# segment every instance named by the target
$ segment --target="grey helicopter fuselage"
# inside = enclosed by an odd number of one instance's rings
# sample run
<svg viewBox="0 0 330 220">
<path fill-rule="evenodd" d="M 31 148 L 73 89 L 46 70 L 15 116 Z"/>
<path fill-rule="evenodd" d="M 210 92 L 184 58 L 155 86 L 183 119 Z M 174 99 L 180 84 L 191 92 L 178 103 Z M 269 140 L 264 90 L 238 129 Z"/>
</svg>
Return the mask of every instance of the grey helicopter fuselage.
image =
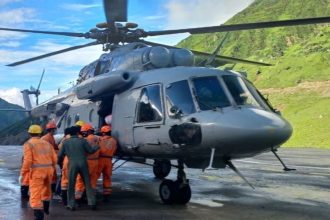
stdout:
<svg viewBox="0 0 330 220">
<path fill-rule="evenodd" d="M 114 99 L 113 112 L 113 134 L 119 141 L 122 151 L 133 156 L 145 156 L 151 158 L 160 158 L 183 159 L 188 167 L 205 168 L 209 163 L 212 147 L 214 150 L 214 156 L 213 167 L 222 167 L 226 159 L 249 157 L 262 152 L 275 148 L 285 142 L 291 135 L 292 129 L 289 123 L 279 115 L 273 112 L 258 94 L 252 85 L 241 74 L 230 71 L 197 67 L 172 67 L 141 72 L 134 84 L 130 89 L 116 95 Z M 147 116 L 143 115 L 145 110 Z"/>
<path fill-rule="evenodd" d="M 182 159 L 188 167 L 197 168 L 206 168 L 209 164 L 212 152 L 213 167 L 221 168 L 225 166 L 225 160 L 248 157 L 278 147 L 291 136 L 292 128 L 289 123 L 278 114 L 274 112 L 244 75 L 231 71 L 193 66 L 194 59 L 192 53 L 185 49 L 169 49 L 162 47 L 148 47 L 142 43 L 133 43 L 121 47 L 110 53 L 103 54 L 98 60 L 83 68 L 80 72 L 77 85 L 31 110 L 32 116 L 54 118 L 58 123 L 59 133 L 63 133 L 64 128 L 71 126 L 78 120 L 83 120 L 98 128 L 104 124 L 106 116 L 112 115 L 112 135 L 117 138 L 119 145 L 119 154 L 126 156 L 159 159 Z"/>
</svg>

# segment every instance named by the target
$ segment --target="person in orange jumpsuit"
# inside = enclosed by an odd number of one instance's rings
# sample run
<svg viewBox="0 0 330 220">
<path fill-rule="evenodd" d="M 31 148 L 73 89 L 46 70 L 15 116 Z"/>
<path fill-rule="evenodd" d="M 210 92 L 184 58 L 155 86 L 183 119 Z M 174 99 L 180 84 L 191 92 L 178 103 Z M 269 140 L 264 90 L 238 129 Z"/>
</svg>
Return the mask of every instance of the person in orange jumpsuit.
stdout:
<svg viewBox="0 0 330 220">
<path fill-rule="evenodd" d="M 44 216 L 44 213 L 49 214 L 49 208 L 51 196 L 51 182 L 53 177 L 54 171 L 57 161 L 57 157 L 55 152 L 52 146 L 47 142 L 39 138 L 42 132 L 42 128 L 38 125 L 31 125 L 28 130 L 31 137 L 28 141 L 24 143 L 23 162 L 22 167 L 20 173 L 19 181 L 21 182 L 23 176 L 29 173 L 30 195 L 30 207 L 34 210 L 35 220 L 43 220 Z"/>
<path fill-rule="evenodd" d="M 101 128 L 101 130 L 102 136 L 101 136 L 99 144 L 100 148 L 100 155 L 98 169 L 98 176 L 99 178 L 102 173 L 103 179 L 103 197 L 104 201 L 108 201 L 109 195 L 111 194 L 112 190 L 111 188 L 112 184 L 111 178 L 112 174 L 112 158 L 115 153 L 117 149 L 117 141 L 112 137 L 111 136 L 111 127 L 110 125 L 106 125 Z"/>
<path fill-rule="evenodd" d="M 68 169 L 69 161 L 66 155 L 65 157 L 64 155 L 63 164 L 61 168 L 61 193 L 62 201 L 64 206 L 67 206 L 67 198 L 68 182 Z M 63 146 L 64 141 L 69 139 L 71 136 L 71 128 L 69 127 L 64 130 L 64 136 L 61 141 L 59 145 L 58 145 L 60 150 Z"/>
<path fill-rule="evenodd" d="M 59 149 L 54 138 L 54 134 L 55 134 L 57 128 L 56 124 L 52 121 L 51 120 L 48 124 L 47 122 L 46 129 L 47 132 L 44 136 L 43 135 L 41 139 L 46 141 L 52 145 L 57 155 Z M 55 193 L 56 190 L 57 174 L 55 169 L 52 182 L 51 187 L 53 193 Z"/>
<path fill-rule="evenodd" d="M 87 159 L 89 174 L 91 186 L 95 193 L 96 193 L 96 185 L 98 177 L 97 173 L 98 171 L 99 150 L 98 149 L 95 153 L 87 155 Z M 84 124 L 81 128 L 81 132 L 84 138 L 86 139 L 90 146 L 99 146 L 99 137 L 95 135 L 94 134 L 94 128 L 89 124 Z M 83 180 L 80 175 L 77 178 L 76 186 L 75 199 L 79 202 L 77 203 L 81 202 L 85 189 L 84 183 Z"/>
</svg>

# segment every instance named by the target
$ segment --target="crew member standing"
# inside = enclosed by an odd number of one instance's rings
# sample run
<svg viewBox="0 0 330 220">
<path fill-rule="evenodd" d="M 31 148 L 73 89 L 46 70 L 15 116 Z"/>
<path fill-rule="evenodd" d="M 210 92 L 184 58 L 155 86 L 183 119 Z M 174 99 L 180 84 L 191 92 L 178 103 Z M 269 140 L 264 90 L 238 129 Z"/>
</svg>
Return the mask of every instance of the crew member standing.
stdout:
<svg viewBox="0 0 330 220">
<path fill-rule="evenodd" d="M 54 134 L 55 134 L 57 128 L 56 124 L 52 121 L 50 121 L 46 126 L 47 135 L 46 133 L 41 139 L 46 141 L 52 145 L 57 155 L 59 149 L 54 138 Z M 55 169 L 51 186 L 52 192 L 55 193 L 56 188 L 57 174 L 56 169 Z"/>
<path fill-rule="evenodd" d="M 56 154 L 52 146 L 47 142 L 39 138 L 42 132 L 42 128 L 38 125 L 31 125 L 28 130 L 31 137 L 23 146 L 24 149 L 23 156 L 24 157 L 19 180 L 21 181 L 23 176 L 30 172 L 29 178 L 30 192 L 30 206 L 34 210 L 35 220 L 43 220 L 44 216 L 44 213 L 49 214 L 49 208 L 51 196 L 51 182 L 53 177 L 54 171 L 57 161 Z"/>
<path fill-rule="evenodd" d="M 94 192 L 96 192 L 96 185 L 98 177 L 98 169 L 99 151 L 87 155 L 87 160 L 89 172 L 89 175 L 91 183 L 91 187 L 93 188 Z M 88 142 L 90 146 L 99 146 L 99 137 L 95 135 L 94 134 L 94 129 L 92 125 L 85 123 L 81 128 L 81 132 L 83 136 Z M 79 202 L 82 197 L 85 189 L 83 179 L 79 175 L 77 181 L 76 186 L 76 197 L 75 197 Z"/>
<path fill-rule="evenodd" d="M 96 208 L 96 202 L 94 193 L 91 187 L 88 169 L 86 154 L 87 153 L 91 154 L 99 150 L 99 146 L 95 146 L 91 147 L 85 139 L 78 137 L 79 131 L 79 127 L 75 126 L 71 128 L 71 137 L 67 140 L 63 142 L 63 146 L 60 150 L 58 156 L 60 165 L 62 163 L 65 155 L 69 158 L 69 173 L 68 196 L 68 204 L 67 208 L 71 209 L 72 211 L 76 209 L 75 197 L 74 192 L 75 194 L 75 188 L 76 180 L 78 172 L 83 179 L 85 184 L 86 184 L 86 188 L 88 203 L 94 211 Z"/>
<path fill-rule="evenodd" d="M 117 141 L 112 137 L 111 136 L 111 126 L 107 125 L 106 125 L 101 128 L 101 130 L 102 136 L 99 143 L 100 149 L 99 161 L 98 170 L 98 179 L 102 173 L 103 179 L 103 197 L 104 201 L 108 201 L 108 198 L 112 191 L 111 187 L 112 185 L 111 177 L 112 175 L 112 158 L 115 153 L 117 149 Z"/>
</svg>

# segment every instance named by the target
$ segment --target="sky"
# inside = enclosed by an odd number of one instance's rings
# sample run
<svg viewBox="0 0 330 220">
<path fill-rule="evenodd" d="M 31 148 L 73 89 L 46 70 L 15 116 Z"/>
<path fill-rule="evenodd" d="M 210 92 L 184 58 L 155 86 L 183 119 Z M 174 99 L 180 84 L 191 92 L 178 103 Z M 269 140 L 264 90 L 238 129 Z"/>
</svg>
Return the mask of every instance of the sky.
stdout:
<svg viewBox="0 0 330 220">
<path fill-rule="evenodd" d="M 44 101 L 57 94 L 59 88 L 62 91 L 70 87 L 77 79 L 80 69 L 97 59 L 103 53 L 101 45 L 76 50 L 14 67 L 8 67 L 7 64 L 77 45 L 89 43 L 93 40 L 61 36 L 28 33 L 0 31 L 0 98 L 12 103 L 23 106 L 23 101 L 20 91 L 32 87 L 37 87 L 43 69 L 45 69 L 45 75 L 40 88 L 41 92 L 39 100 Z M 50 31 L 75 32 L 84 33 L 95 27 L 95 24 L 105 21 L 102 0 L 58 0 L 54 1 L 44 0 L 0 0 L 0 27 Z M 253 2 L 252 0 L 154 0 L 129 0 L 128 9 L 128 21 L 138 23 L 140 28 L 149 31 L 195 27 L 220 25 Z M 187 34 L 177 34 L 158 37 L 151 37 L 146 40 L 169 45 L 174 45 L 189 35 Z M 34 104 L 34 97 L 30 98 Z"/>
</svg>

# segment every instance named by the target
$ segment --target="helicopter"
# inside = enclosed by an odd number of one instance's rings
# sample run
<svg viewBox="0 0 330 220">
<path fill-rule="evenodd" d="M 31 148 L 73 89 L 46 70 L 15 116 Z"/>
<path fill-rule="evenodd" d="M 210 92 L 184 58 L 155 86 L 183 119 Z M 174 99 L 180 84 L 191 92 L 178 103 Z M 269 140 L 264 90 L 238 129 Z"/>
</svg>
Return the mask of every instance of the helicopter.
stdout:
<svg viewBox="0 0 330 220">
<path fill-rule="evenodd" d="M 58 136 L 63 135 L 64 129 L 73 125 L 80 120 L 87 122 L 98 128 L 105 124 L 112 124 L 112 134 L 118 141 L 118 151 L 116 157 L 128 161 L 147 164 L 146 160 L 151 159 L 155 162 L 152 165 L 155 176 L 159 178 L 165 178 L 173 167 L 177 168 L 177 180 L 164 179 L 159 186 L 159 195 L 164 204 L 187 204 L 191 198 L 191 189 L 184 170 L 185 167 L 203 170 L 213 168 L 217 169 L 229 167 L 239 175 L 246 182 L 253 187 L 233 164 L 231 160 L 250 157 L 271 150 L 282 164 L 285 170 L 289 170 L 275 152 L 292 135 L 292 127 L 255 87 L 247 78 L 245 74 L 229 70 L 221 70 L 210 66 L 218 61 L 239 62 L 267 66 L 271 64 L 217 55 L 222 45 L 223 40 L 212 54 L 150 42 L 142 39 L 147 37 L 183 33 L 198 34 L 203 33 L 224 32 L 325 23 L 330 23 L 330 17 L 309 18 L 193 28 L 153 31 L 140 30 L 137 24 L 127 22 L 127 0 L 103 0 L 106 21 L 85 33 L 62 32 L 5 28 L 0 28 L 0 30 L 84 38 L 94 40 L 86 44 L 71 47 L 13 63 L 7 66 L 15 66 L 74 50 L 95 45 L 102 44 L 105 51 L 110 51 L 103 54 L 96 60 L 81 69 L 76 84 L 71 88 L 32 108 L 29 94 L 40 95 L 39 84 L 38 89 L 22 91 L 26 110 L 34 117 L 43 119 L 44 121 L 55 120 L 58 128 Z M 195 56 L 205 56 L 209 58 L 195 66 Z M 177 165 L 172 164 L 171 160 L 177 160 Z"/>
</svg>

